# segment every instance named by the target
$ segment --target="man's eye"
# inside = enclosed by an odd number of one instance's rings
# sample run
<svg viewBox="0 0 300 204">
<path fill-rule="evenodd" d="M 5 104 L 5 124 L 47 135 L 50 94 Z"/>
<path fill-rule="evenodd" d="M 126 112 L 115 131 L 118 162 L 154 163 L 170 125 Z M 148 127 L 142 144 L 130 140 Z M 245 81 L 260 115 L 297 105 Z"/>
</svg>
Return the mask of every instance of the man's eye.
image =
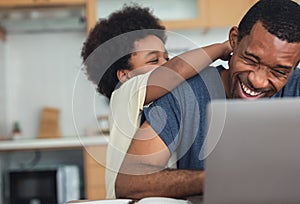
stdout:
<svg viewBox="0 0 300 204">
<path fill-rule="evenodd" d="M 248 58 L 244 58 L 245 63 L 251 65 L 255 66 L 255 65 L 259 64 L 257 62 L 253 60 Z"/>
<path fill-rule="evenodd" d="M 283 75 L 286 75 L 286 73 L 281 71 L 279 71 L 277 70 L 276 72 Z"/>
<path fill-rule="evenodd" d="M 273 70 L 273 72 L 274 72 L 276 76 L 281 77 L 285 77 L 289 74 L 285 72 L 280 70 Z"/>
<path fill-rule="evenodd" d="M 168 61 L 171 59 L 168 57 L 166 57 L 165 60 Z"/>
</svg>

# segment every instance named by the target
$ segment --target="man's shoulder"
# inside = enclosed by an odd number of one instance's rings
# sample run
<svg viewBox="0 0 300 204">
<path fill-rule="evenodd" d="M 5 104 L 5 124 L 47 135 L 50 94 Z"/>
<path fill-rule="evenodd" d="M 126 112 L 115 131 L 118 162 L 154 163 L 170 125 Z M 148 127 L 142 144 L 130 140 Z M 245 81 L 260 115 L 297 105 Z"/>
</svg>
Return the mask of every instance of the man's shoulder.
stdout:
<svg viewBox="0 0 300 204">
<path fill-rule="evenodd" d="M 206 84 L 207 81 L 210 81 L 217 78 L 218 79 L 220 75 L 219 72 L 219 71 L 216 67 L 210 66 L 208 66 L 198 74 L 191 78 L 186 80 L 187 83 L 193 88 L 197 88 L 201 87 Z M 182 83 L 182 84 L 178 86 L 178 88 L 183 87 L 184 87 L 184 83 Z"/>
<path fill-rule="evenodd" d="M 290 87 L 291 86 L 293 87 L 299 85 L 300 83 L 300 68 L 296 68 L 293 72 L 293 73 L 289 79 L 286 85 L 286 86 Z"/>
<path fill-rule="evenodd" d="M 167 100 L 169 104 L 175 101 L 182 101 L 189 102 L 193 100 L 191 99 L 199 100 L 212 98 L 216 98 L 213 96 L 213 97 L 210 95 L 216 95 L 216 93 L 220 92 L 220 91 L 216 91 L 217 89 L 221 89 L 221 92 L 224 90 L 223 88 L 218 88 L 222 85 L 219 72 L 217 68 L 215 67 L 211 67 L 211 66 L 206 68 L 201 72 L 193 77 L 185 81 L 178 86 L 173 90 L 167 94 L 158 99 L 154 104 L 162 104 L 166 103 Z"/>
<path fill-rule="evenodd" d="M 196 94 L 197 95 L 202 95 L 203 97 L 203 94 L 211 99 L 216 99 L 225 98 L 225 93 L 222 81 L 220 74 L 223 69 L 226 69 L 221 66 L 215 67 L 210 66 L 206 68 L 196 76 L 192 78 L 187 81 Z"/>
<path fill-rule="evenodd" d="M 191 94 L 196 94 L 196 95 L 200 94 L 200 95 L 205 93 L 207 90 L 207 83 L 208 81 L 212 81 L 215 77 L 219 75 L 218 72 L 218 70 L 214 67 L 206 67 L 205 69 L 195 76 L 188 79 L 175 88 L 169 95 L 179 94 L 185 98 L 185 99 Z"/>
<path fill-rule="evenodd" d="M 274 97 L 299 97 L 300 95 L 300 69 L 298 68 L 296 68 L 293 72 L 293 73 L 290 77 L 286 84 L 279 92 L 274 95 Z"/>
<path fill-rule="evenodd" d="M 299 67 L 295 69 L 292 75 L 292 77 L 294 77 L 299 78 L 300 76 L 300 67 Z"/>
</svg>

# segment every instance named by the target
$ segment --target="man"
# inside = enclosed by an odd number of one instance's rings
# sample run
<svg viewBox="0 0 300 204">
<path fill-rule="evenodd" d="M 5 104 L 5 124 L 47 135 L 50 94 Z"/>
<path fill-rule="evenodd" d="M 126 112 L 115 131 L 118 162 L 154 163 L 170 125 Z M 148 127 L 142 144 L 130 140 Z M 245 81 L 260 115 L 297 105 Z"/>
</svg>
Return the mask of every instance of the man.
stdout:
<svg viewBox="0 0 300 204">
<path fill-rule="evenodd" d="M 161 196 L 182 198 L 203 193 L 204 167 L 204 161 L 199 154 L 204 143 L 206 128 L 206 106 L 212 98 L 221 98 L 223 93 L 218 93 L 220 84 L 222 84 L 227 98 L 239 98 L 251 100 L 266 97 L 295 97 L 300 96 L 300 69 L 296 68 L 300 60 L 300 12 L 300 6 L 296 3 L 289 0 L 261 0 L 254 5 L 243 18 L 238 27 L 231 28 L 229 35 L 229 40 L 233 50 L 233 54 L 229 63 L 229 70 L 221 67 L 216 68 L 218 75 L 206 70 L 201 74 L 189 80 L 178 87 L 171 93 L 164 96 L 152 104 L 148 109 L 144 110 L 146 120 L 136 134 L 129 149 L 116 180 L 116 193 L 118 197 L 128 197 L 137 199 L 150 196 Z M 165 167 L 170 157 L 174 152 L 178 155 L 177 170 L 166 169 Z"/>
</svg>

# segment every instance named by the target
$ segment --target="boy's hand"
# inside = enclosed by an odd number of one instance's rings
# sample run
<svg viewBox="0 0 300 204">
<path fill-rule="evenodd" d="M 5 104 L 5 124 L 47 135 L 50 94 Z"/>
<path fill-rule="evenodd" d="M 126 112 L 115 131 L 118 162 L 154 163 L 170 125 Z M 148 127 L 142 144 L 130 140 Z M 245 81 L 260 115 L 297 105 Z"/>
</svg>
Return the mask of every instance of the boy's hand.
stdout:
<svg viewBox="0 0 300 204">
<path fill-rule="evenodd" d="M 221 60 L 228 61 L 230 60 L 231 56 L 233 50 L 228 40 L 222 43 L 221 44 L 221 49 L 223 50 L 223 54 L 220 57 Z"/>
</svg>

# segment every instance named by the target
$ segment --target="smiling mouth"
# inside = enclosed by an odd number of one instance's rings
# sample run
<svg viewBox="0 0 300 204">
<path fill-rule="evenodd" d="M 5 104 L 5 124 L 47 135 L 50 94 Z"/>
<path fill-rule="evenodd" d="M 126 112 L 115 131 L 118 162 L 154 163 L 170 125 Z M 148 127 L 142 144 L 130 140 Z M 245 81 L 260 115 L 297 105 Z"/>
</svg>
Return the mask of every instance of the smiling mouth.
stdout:
<svg viewBox="0 0 300 204">
<path fill-rule="evenodd" d="M 245 83 L 240 82 L 241 86 L 242 89 L 245 94 L 249 96 L 254 97 L 258 96 L 264 92 L 257 92 L 252 90 L 244 84 Z"/>
</svg>

